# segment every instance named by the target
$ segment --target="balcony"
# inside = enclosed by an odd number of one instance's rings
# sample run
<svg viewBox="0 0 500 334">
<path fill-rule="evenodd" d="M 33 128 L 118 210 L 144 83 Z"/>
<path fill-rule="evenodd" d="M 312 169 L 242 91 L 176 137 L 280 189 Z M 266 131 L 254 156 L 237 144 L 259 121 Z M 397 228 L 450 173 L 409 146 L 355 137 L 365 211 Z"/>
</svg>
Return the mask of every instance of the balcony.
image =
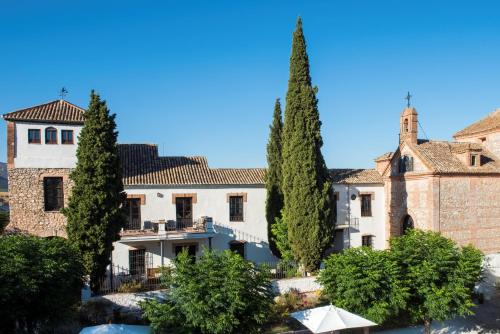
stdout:
<svg viewBox="0 0 500 334">
<path fill-rule="evenodd" d="M 151 237 L 162 237 L 187 234 L 199 234 L 214 233 L 213 222 L 211 217 L 204 216 L 195 220 L 191 219 L 164 220 L 150 221 L 142 221 L 138 219 L 129 219 L 125 226 L 121 232 L 121 238 L 146 236 Z"/>
<path fill-rule="evenodd" d="M 336 221 L 335 224 L 335 229 L 343 229 L 352 228 L 356 230 L 359 230 L 359 218 L 351 218 L 341 221 Z"/>
</svg>

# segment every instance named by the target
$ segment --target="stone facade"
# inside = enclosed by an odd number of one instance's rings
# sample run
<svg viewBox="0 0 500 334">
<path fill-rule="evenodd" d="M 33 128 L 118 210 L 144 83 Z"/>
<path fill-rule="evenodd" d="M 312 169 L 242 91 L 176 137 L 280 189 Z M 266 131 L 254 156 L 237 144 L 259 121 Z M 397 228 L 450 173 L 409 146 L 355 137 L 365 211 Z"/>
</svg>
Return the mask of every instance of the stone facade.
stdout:
<svg viewBox="0 0 500 334">
<path fill-rule="evenodd" d="M 471 243 L 487 254 L 500 252 L 500 176 L 495 177 L 491 176 L 473 177 L 456 176 L 454 177 L 444 177 L 440 178 L 439 225 L 437 229 L 445 236 L 451 238 L 461 245 L 465 245 Z"/>
<path fill-rule="evenodd" d="M 65 206 L 67 205 L 71 188 L 73 184 L 69 177 L 71 169 L 64 169 L 48 168 L 44 169 L 34 168 L 9 168 L 8 175 L 10 203 L 10 223 L 8 227 L 17 230 L 44 237 L 51 236 L 66 236 L 66 217 L 60 212 L 49 212 L 45 211 L 44 200 L 44 192 L 43 181 L 44 177 L 63 177 L 64 201 Z"/>
<path fill-rule="evenodd" d="M 475 142 L 475 146 L 464 152 L 459 142 L 437 142 L 416 140 L 416 133 L 412 132 L 412 122 L 407 126 L 403 123 L 406 119 L 405 115 L 411 115 L 413 122 L 417 122 L 417 111 L 407 109 L 401 116 L 401 136 L 402 140 L 394 154 L 386 154 L 377 160 L 377 170 L 383 173 L 384 181 L 386 213 L 386 236 L 398 236 L 404 232 L 404 223 L 410 216 L 412 227 L 420 229 L 440 232 L 444 236 L 452 239 L 460 245 L 472 244 L 486 254 L 500 253 L 500 157 L 487 152 L 495 151 L 495 136 L 491 134 L 490 140 L 463 140 L 467 142 Z M 489 154 L 482 159 L 488 162 L 483 165 L 470 166 L 470 150 L 479 155 Z M 400 170 L 401 157 L 411 157 L 411 165 L 408 170 Z M 408 129 L 409 134 L 402 133 Z M 386 163 L 389 156 L 390 162 Z"/>
</svg>

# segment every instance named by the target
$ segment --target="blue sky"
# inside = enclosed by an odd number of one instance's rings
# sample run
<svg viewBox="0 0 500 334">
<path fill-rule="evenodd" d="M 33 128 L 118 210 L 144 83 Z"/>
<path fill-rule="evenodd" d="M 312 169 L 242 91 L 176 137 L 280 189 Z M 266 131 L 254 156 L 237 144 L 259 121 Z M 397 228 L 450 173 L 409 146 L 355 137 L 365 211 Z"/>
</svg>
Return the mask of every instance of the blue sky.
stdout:
<svg viewBox="0 0 500 334">
<path fill-rule="evenodd" d="M 429 138 L 448 140 L 454 132 L 500 107 L 500 3 L 495 1 L 208 1 L 14 1 L 0 0 L 0 114 L 56 99 L 62 85 L 69 90 L 68 101 L 87 107 L 89 90 L 96 89 L 117 115 L 121 143 L 141 142 L 158 143 L 163 155 L 206 155 L 212 167 L 265 167 L 265 147 L 275 98 L 286 96 L 291 39 L 297 16 L 302 16 L 311 64 L 313 84 L 317 85 L 324 143 L 323 153 L 329 167 L 373 167 L 373 158 L 397 146 L 399 115 L 405 103 L 403 98 L 408 90 L 414 95 L 413 102 L 419 113 L 420 122 Z M 6 129 L 3 120 L 0 126 L 0 161 L 6 161 Z"/>
</svg>

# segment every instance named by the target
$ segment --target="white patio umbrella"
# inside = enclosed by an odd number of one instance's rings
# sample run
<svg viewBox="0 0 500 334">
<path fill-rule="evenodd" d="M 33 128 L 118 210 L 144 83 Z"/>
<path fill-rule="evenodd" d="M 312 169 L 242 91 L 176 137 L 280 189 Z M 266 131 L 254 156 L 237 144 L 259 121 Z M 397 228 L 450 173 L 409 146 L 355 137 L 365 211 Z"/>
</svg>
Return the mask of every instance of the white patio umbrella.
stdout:
<svg viewBox="0 0 500 334">
<path fill-rule="evenodd" d="M 290 315 L 296 319 L 309 329 L 312 333 L 326 333 L 352 328 L 358 328 L 376 326 L 377 324 L 362 317 L 332 305 L 326 306 L 295 312 Z"/>
<path fill-rule="evenodd" d="M 79 334 L 150 334 L 152 329 L 148 326 L 127 325 L 119 324 L 105 324 L 96 326 L 86 327 L 81 330 Z"/>
</svg>

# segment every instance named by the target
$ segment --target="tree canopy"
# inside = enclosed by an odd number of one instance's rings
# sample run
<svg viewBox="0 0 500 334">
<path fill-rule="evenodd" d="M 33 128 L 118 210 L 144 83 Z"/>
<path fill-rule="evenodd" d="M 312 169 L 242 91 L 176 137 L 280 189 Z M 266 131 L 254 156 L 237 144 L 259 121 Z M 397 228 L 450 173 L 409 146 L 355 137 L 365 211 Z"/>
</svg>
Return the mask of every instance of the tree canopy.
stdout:
<svg viewBox="0 0 500 334">
<path fill-rule="evenodd" d="M 480 251 L 471 246 L 458 247 L 455 242 L 436 233 L 413 229 L 404 235 L 390 240 L 390 247 L 392 256 L 398 264 L 402 277 L 409 291 L 408 307 L 406 311 L 413 322 L 425 322 L 426 333 L 430 333 L 430 325 L 433 320 L 443 321 L 452 317 L 472 314 L 472 293 L 475 284 L 480 280 L 483 256 Z"/>
<path fill-rule="evenodd" d="M 408 289 L 403 283 L 397 262 L 391 258 L 389 251 L 378 251 L 367 247 L 346 249 L 343 253 L 330 255 L 325 262 L 325 269 L 320 273 L 319 280 L 323 286 L 325 296 L 335 305 L 361 315 L 377 323 L 383 323 L 396 316 L 405 308 L 408 295 Z"/>
<path fill-rule="evenodd" d="M 411 229 L 403 236 L 390 238 L 390 249 L 382 251 L 373 250 L 365 247 L 349 249 L 339 254 L 332 254 L 325 262 L 325 269 L 321 272 L 319 280 L 324 286 L 324 292 L 331 302 L 350 311 L 360 314 L 378 323 L 396 322 L 401 318 L 412 323 L 424 323 L 426 332 L 430 334 L 430 325 L 433 320 L 443 321 L 452 317 L 472 314 L 472 295 L 474 286 L 480 280 L 483 256 L 480 251 L 470 246 L 458 247 L 455 242 L 442 236 L 438 233 Z"/>
<path fill-rule="evenodd" d="M 171 278 L 167 280 L 170 285 L 170 290 L 165 302 L 149 301 L 141 304 L 146 318 L 150 320 L 153 329 L 158 333 L 169 330 L 178 333 L 189 333 L 196 332 L 216 334 L 221 333 L 252 333 L 262 327 L 267 321 L 270 313 L 273 297 L 269 272 L 255 267 L 252 263 L 245 260 L 239 255 L 227 250 L 223 252 L 205 250 L 202 256 L 194 262 L 187 252 L 182 252 L 175 261 L 175 266 Z"/>
<path fill-rule="evenodd" d="M 83 284 L 83 266 L 77 249 L 65 239 L 59 237 L 45 238 L 21 235 L 0 236 L 0 300 L 0 333 L 12 333 L 16 330 L 25 331 L 32 333 L 35 329 L 50 326 L 51 321 L 55 321 L 67 315 L 69 310 L 80 300 L 81 288 Z"/>
<path fill-rule="evenodd" d="M 316 269 L 319 265 L 325 250 L 332 245 L 333 233 L 333 224 L 331 204 L 333 194 L 329 174 L 321 150 L 323 143 L 320 130 L 321 126 L 316 97 L 317 88 L 312 86 L 309 68 L 309 61 L 300 17 L 293 35 L 292 50 L 290 61 L 290 73 L 286 101 L 285 116 L 282 140 L 283 149 L 282 154 L 282 187 L 284 198 L 284 209 L 291 248 L 295 258 L 301 262 L 308 270 Z"/>
<path fill-rule="evenodd" d="M 273 233 L 273 227 L 276 223 L 276 219 L 281 219 L 281 211 L 283 207 L 283 196 L 281 188 L 281 184 L 282 174 L 281 170 L 282 166 L 282 144 L 281 140 L 283 124 L 282 121 L 282 114 L 280 102 L 278 98 L 275 103 L 272 123 L 270 127 L 270 132 L 267 147 L 267 160 L 268 166 L 266 172 L 265 178 L 267 194 L 266 201 L 266 215 L 268 230 L 268 237 L 270 248 L 275 256 L 282 257 L 279 248 L 277 247 L 275 239 L 276 237 Z"/>
<path fill-rule="evenodd" d="M 68 237 L 82 253 L 86 273 L 90 275 L 91 285 L 92 290 L 97 289 L 98 281 L 104 274 L 107 266 L 110 262 L 113 242 L 119 239 L 119 232 L 124 223 L 124 216 L 120 207 L 124 198 L 121 170 L 118 154 L 115 115 L 111 114 L 104 101 L 92 90 L 88 110 L 84 113 L 85 121 L 79 137 L 77 153 L 77 164 L 70 176 L 74 183 L 69 201 L 68 207 L 63 210 L 68 220 L 67 229 Z"/>
</svg>

